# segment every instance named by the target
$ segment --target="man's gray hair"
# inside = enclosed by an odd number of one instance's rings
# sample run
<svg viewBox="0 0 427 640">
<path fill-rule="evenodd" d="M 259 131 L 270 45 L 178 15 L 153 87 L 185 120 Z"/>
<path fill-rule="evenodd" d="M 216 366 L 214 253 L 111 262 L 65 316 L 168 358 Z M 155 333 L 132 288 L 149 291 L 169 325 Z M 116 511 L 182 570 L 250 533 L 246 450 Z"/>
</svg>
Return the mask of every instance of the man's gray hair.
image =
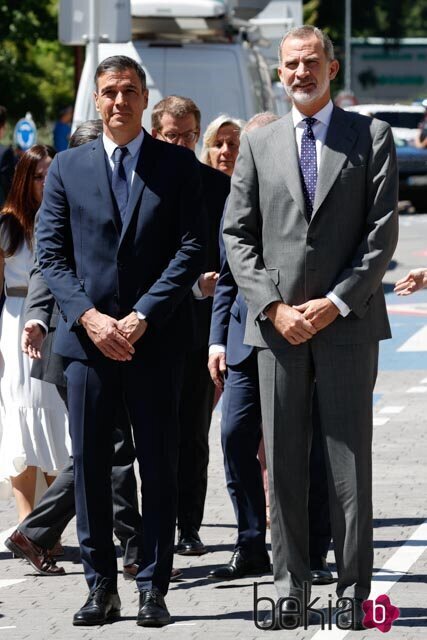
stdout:
<svg viewBox="0 0 427 640">
<path fill-rule="evenodd" d="M 275 121 L 281 118 L 278 115 L 268 111 L 262 112 L 256 114 L 250 118 L 244 127 L 243 132 L 247 132 L 255 128 L 262 127 Z"/>
<path fill-rule="evenodd" d="M 314 34 L 321 43 L 327 59 L 331 61 L 335 59 L 333 44 L 329 36 L 320 29 L 311 25 L 303 25 L 305 26 L 295 27 L 285 33 L 279 45 L 278 52 L 279 64 L 282 64 L 282 48 L 285 41 L 288 37 L 304 39 L 310 38 Z"/>
</svg>

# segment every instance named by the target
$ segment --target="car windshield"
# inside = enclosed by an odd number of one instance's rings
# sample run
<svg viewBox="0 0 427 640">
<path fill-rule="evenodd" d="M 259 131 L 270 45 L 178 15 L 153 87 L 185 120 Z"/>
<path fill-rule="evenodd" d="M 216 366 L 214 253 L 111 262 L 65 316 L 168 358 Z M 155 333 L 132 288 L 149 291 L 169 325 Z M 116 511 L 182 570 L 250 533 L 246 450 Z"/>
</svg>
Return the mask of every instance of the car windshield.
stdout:
<svg viewBox="0 0 427 640">
<path fill-rule="evenodd" d="M 423 118 L 423 114 L 416 112 L 397 112 L 383 111 L 379 111 L 372 114 L 377 118 L 386 122 L 391 126 L 396 128 L 400 128 L 417 129 L 419 125 Z"/>
</svg>

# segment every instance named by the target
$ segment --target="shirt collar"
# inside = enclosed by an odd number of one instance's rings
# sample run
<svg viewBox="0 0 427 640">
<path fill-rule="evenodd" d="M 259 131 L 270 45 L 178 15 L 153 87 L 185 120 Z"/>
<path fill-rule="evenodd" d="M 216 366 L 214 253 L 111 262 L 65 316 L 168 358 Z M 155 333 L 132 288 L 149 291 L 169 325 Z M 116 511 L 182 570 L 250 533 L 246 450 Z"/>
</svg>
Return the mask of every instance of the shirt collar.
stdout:
<svg viewBox="0 0 427 640">
<path fill-rule="evenodd" d="M 333 109 L 333 105 L 332 100 L 329 100 L 327 104 L 319 111 L 313 115 L 314 118 L 323 124 L 327 127 L 329 126 L 332 115 Z M 307 116 L 303 114 L 294 106 L 292 108 L 292 115 L 294 127 L 296 127 L 302 123 L 302 122 Z"/>
<path fill-rule="evenodd" d="M 131 157 L 133 157 L 138 153 L 144 138 L 144 131 L 145 130 L 141 129 L 140 133 L 131 141 L 124 146 L 126 146 Z M 118 145 L 112 140 L 104 134 L 102 135 L 103 145 L 108 157 L 111 159 L 114 152 Z"/>
</svg>

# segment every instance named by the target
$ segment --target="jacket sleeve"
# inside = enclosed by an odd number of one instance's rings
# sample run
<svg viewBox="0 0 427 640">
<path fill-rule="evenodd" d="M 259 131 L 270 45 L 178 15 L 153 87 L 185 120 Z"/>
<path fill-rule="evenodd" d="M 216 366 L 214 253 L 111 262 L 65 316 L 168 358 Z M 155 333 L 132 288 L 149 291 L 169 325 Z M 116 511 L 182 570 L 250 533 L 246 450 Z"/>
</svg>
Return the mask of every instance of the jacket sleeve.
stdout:
<svg viewBox="0 0 427 640">
<path fill-rule="evenodd" d="M 246 135 L 242 137 L 238 158 L 231 182 L 231 189 L 229 201 L 225 215 L 223 232 L 228 262 L 236 282 L 244 297 L 248 306 L 257 318 L 270 303 L 282 300 L 280 292 L 266 271 L 262 255 L 262 246 L 260 234 L 260 221 L 258 183 L 258 176 L 249 141 L 250 135 Z"/>
<path fill-rule="evenodd" d="M 223 236 L 223 229 L 224 217 L 227 205 L 226 201 L 223 217 L 221 221 L 219 236 L 220 260 L 220 274 L 216 285 L 213 303 L 211 323 L 209 341 L 209 345 L 217 344 L 226 345 L 230 318 L 230 311 L 233 303 L 237 296 L 238 288 L 232 274 L 227 260 Z"/>
<path fill-rule="evenodd" d="M 177 214 L 178 218 L 178 247 L 175 254 L 158 279 L 151 287 L 134 305 L 134 309 L 145 315 L 148 322 L 160 328 L 168 320 L 176 308 L 190 291 L 192 286 L 203 270 L 205 260 L 207 239 L 207 216 L 205 207 L 203 203 L 200 174 L 195 155 L 189 152 L 186 166 L 182 173 Z"/>
<path fill-rule="evenodd" d="M 75 272 L 71 234 L 69 207 L 60 173 L 59 160 L 59 155 L 56 155 L 51 164 L 45 186 L 42 204 L 40 209 L 37 233 L 37 255 L 42 275 L 49 289 L 56 299 L 61 310 L 65 315 L 68 329 L 72 330 L 83 313 L 94 305 L 85 292 Z"/>
<path fill-rule="evenodd" d="M 395 147 L 390 126 L 374 119 L 372 123 L 373 132 L 372 151 L 369 159 L 366 192 L 367 192 L 365 232 L 358 246 L 351 263 L 339 276 L 332 289 L 333 293 L 346 303 L 358 317 L 362 318 L 367 310 L 371 299 L 379 287 L 395 250 L 398 238 L 398 171 Z"/>
</svg>

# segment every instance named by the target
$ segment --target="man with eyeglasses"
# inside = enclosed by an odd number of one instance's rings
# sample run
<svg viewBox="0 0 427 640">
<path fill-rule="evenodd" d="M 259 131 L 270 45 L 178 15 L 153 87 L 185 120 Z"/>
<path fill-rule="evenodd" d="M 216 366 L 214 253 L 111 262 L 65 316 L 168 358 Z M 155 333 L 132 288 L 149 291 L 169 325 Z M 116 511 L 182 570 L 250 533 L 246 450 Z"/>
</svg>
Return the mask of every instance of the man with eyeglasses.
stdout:
<svg viewBox="0 0 427 640">
<path fill-rule="evenodd" d="M 230 178 L 221 172 L 199 162 L 203 193 L 209 221 L 207 256 L 205 270 L 193 287 L 193 311 L 196 328 L 196 340 L 193 349 L 186 354 L 183 386 L 180 403 L 180 434 L 178 480 L 178 541 L 176 552 L 181 555 L 202 555 L 207 551 L 198 533 L 202 523 L 207 484 L 207 470 L 209 458 L 208 436 L 214 397 L 214 387 L 207 368 L 209 332 L 213 298 L 220 265 L 218 236 L 221 217 L 230 187 Z M 152 136 L 169 143 L 183 146 L 195 152 L 200 135 L 201 113 L 192 99 L 173 95 L 165 98 L 155 105 L 152 112 Z"/>
</svg>

